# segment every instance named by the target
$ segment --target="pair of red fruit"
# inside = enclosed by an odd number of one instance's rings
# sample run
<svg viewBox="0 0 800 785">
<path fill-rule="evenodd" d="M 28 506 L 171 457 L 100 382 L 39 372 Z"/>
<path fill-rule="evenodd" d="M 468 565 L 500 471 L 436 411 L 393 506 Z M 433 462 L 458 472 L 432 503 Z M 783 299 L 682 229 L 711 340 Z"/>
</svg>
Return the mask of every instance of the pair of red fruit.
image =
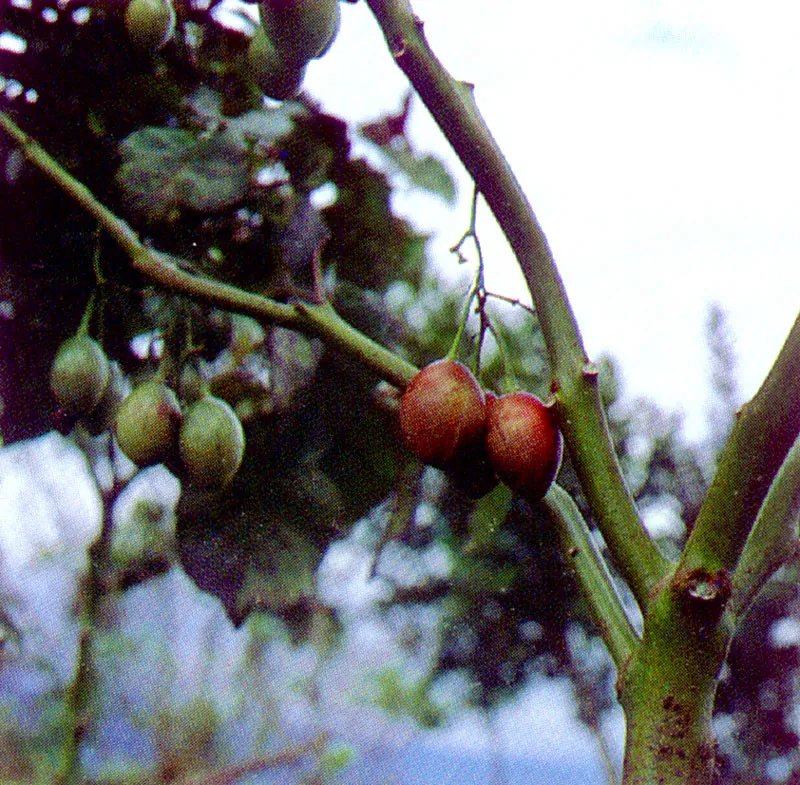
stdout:
<svg viewBox="0 0 800 785">
<path fill-rule="evenodd" d="M 400 428 L 409 449 L 424 463 L 453 473 L 456 479 L 477 498 L 495 487 L 498 478 L 530 501 L 537 501 L 545 495 L 557 473 L 562 455 L 562 439 L 551 411 L 539 398 L 527 392 L 517 392 L 499 397 L 490 392 L 484 393 L 468 368 L 454 360 L 439 360 L 423 368 L 412 380 L 402 396 L 400 406 Z"/>
</svg>

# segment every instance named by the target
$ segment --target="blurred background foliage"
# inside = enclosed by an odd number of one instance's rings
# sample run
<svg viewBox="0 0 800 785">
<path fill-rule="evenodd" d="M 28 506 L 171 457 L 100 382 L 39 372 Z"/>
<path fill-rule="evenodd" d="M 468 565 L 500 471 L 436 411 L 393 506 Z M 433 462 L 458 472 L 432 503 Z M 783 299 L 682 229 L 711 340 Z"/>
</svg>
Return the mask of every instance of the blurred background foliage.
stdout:
<svg viewBox="0 0 800 785">
<path fill-rule="evenodd" d="M 87 422 L 68 423 L 71 441 L 85 452 L 102 506 L 90 564 L 56 549 L 37 558 L 36 579 L 59 581 L 66 599 L 58 609 L 29 603 L 30 581 L 3 586 L 0 682 L 0 777 L 7 781 L 50 782 L 69 771 L 76 746 L 86 782 L 239 782 L 263 768 L 273 782 L 353 781 L 351 763 L 381 744 L 381 732 L 441 727 L 475 707 L 489 717 L 536 679 L 564 677 L 572 684 L 577 716 L 609 751 L 603 720 L 614 704 L 613 672 L 541 513 L 501 486 L 475 502 L 452 477 L 418 465 L 397 439 L 394 394 L 373 375 L 311 338 L 159 292 L 130 272 L 126 260 L 79 209 L 23 161 L 4 136 L 0 185 L 0 393 L 4 450 L 18 450 L 54 428 L 47 376 L 56 350 L 88 312 L 90 330 L 130 383 L 136 384 L 172 358 L 172 383 L 183 401 L 197 380 L 232 405 L 247 429 L 246 462 L 230 487 L 218 493 L 183 488 L 162 467 L 137 473 L 115 454 L 107 432 Z M 0 50 L 5 110 L 152 245 L 190 269 L 281 300 L 313 298 L 316 259 L 327 295 L 346 321 L 420 366 L 446 354 L 456 333 L 476 263 L 452 258 L 466 268 L 460 284 L 446 284 L 426 254 L 426 238 L 391 208 L 397 178 L 452 202 L 455 184 L 439 162 L 416 153 L 403 128 L 409 105 L 359 129 L 321 111 L 310 96 L 267 103 L 240 61 L 251 34 L 224 26 L 214 3 L 179 2 L 177 36 L 156 54 L 132 46 L 115 3 L 0 2 L 0 28 L 27 42 L 25 51 Z M 721 749 L 720 783 L 800 783 L 797 729 L 797 564 L 778 572 L 739 630 L 721 683 L 716 710 Z M 710 361 L 708 439 L 700 445 L 684 438 L 680 417 L 645 400 L 628 400 L 614 358 L 602 358 L 600 383 L 627 482 L 666 552 L 675 554 L 690 531 L 738 402 L 734 354 L 723 311 L 710 309 L 707 334 Z M 517 386 L 546 397 L 549 371 L 535 313 L 487 294 L 469 320 L 459 359 L 478 369 L 483 387 L 502 392 Z M 365 627 L 376 629 L 381 653 L 373 659 L 357 642 Z M 566 459 L 558 479 L 586 510 L 573 472 Z M 51 622 L 66 631 L 48 646 L 31 645 Z M 355 138 L 374 144 L 376 156 L 354 155 Z M 335 565 L 343 560 L 360 582 L 354 590 Z M 375 739 L 353 734 L 374 716 Z M 76 666 L 92 669 L 91 687 L 74 675 Z"/>
</svg>

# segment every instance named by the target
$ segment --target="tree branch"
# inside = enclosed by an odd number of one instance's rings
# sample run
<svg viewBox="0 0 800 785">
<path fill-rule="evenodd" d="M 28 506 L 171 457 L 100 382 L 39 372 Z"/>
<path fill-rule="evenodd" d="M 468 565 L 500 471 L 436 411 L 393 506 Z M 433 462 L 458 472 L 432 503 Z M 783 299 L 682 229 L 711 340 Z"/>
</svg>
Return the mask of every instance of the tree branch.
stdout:
<svg viewBox="0 0 800 785">
<path fill-rule="evenodd" d="M 347 324 L 330 305 L 304 303 L 284 304 L 189 271 L 189 265 L 176 258 L 149 248 L 143 244 L 131 227 L 106 207 L 80 182 L 71 175 L 34 140 L 22 131 L 7 114 L 0 112 L 0 125 L 19 146 L 25 157 L 97 220 L 130 258 L 132 267 L 155 284 L 166 290 L 234 312 L 249 315 L 262 322 L 280 325 L 320 338 L 326 343 L 349 355 L 374 371 L 384 379 L 399 387 L 405 387 L 417 371 L 416 367 Z"/>
<path fill-rule="evenodd" d="M 582 339 L 545 237 L 525 195 L 475 105 L 471 85 L 453 79 L 437 59 L 424 38 L 421 21 L 414 15 L 408 0 L 367 0 L 399 67 L 404 72 L 474 180 L 514 250 L 532 296 L 552 364 L 553 382 L 561 428 L 581 483 L 601 531 L 622 574 L 643 608 L 651 590 L 667 573 L 671 565 L 652 542 L 627 491 L 612 444 L 597 387 L 597 369 L 588 362 Z"/>
<path fill-rule="evenodd" d="M 744 614 L 759 591 L 773 573 L 793 555 L 800 551 L 800 540 L 798 536 L 798 523 L 800 519 L 800 437 L 798 437 L 790 449 L 769 490 L 746 542 L 732 580 L 731 610 L 738 618 Z"/>
<path fill-rule="evenodd" d="M 574 573 L 584 598 L 588 605 L 593 619 L 615 665 L 618 672 L 623 671 L 631 656 L 638 649 L 639 639 L 624 609 L 621 598 L 613 584 L 611 576 L 593 539 L 587 525 L 574 501 L 566 491 L 554 483 L 542 501 L 558 528 L 564 559 Z"/>
<path fill-rule="evenodd" d="M 324 734 L 303 744 L 289 747 L 274 754 L 255 759 L 242 764 L 235 764 L 219 769 L 202 773 L 195 773 L 182 777 L 175 781 L 173 785 L 231 785 L 249 775 L 259 773 L 273 768 L 295 764 L 302 758 L 310 753 L 319 751 L 326 741 Z"/>
<path fill-rule="evenodd" d="M 800 432 L 800 316 L 798 316 L 780 353 L 762 386 L 751 401 L 742 407 L 720 458 L 718 468 L 683 554 L 679 570 L 686 572 L 699 568 L 714 572 L 724 569 L 733 574 L 758 512 L 776 475 Z M 769 531 L 780 523 L 761 524 L 758 538 L 773 536 Z M 785 493 L 782 482 L 776 492 Z M 790 466 L 786 472 L 796 471 Z"/>
</svg>

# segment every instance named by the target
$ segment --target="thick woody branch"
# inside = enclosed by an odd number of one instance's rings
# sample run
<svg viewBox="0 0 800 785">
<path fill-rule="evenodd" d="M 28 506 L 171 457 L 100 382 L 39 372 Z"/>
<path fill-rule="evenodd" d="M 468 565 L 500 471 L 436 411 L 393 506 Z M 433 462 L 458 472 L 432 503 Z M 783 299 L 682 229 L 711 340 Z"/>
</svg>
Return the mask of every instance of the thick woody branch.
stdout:
<svg viewBox="0 0 800 785">
<path fill-rule="evenodd" d="M 596 383 L 596 368 L 588 361 L 582 339 L 546 239 L 524 193 L 475 105 L 472 86 L 451 77 L 428 46 L 420 21 L 414 14 L 408 0 L 367 0 L 399 67 L 403 70 L 475 182 L 508 239 L 523 272 L 537 312 L 552 365 L 553 384 L 562 430 L 586 495 L 612 555 L 641 606 L 646 604 L 650 591 L 669 570 L 669 564 L 647 534 L 624 483 L 609 434 Z"/>
</svg>

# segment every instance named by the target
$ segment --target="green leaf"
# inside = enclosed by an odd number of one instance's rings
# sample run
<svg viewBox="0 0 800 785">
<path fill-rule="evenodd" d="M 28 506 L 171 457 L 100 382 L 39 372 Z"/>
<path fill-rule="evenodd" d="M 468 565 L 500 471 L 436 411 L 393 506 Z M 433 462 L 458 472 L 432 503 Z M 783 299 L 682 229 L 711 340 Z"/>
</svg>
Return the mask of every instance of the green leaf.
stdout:
<svg viewBox="0 0 800 785">
<path fill-rule="evenodd" d="M 120 145 L 121 165 L 116 176 L 116 181 L 131 209 L 151 222 L 174 219 L 183 208 L 203 213 L 231 206 L 247 195 L 250 176 L 248 157 L 243 137 L 235 129 L 228 128 L 209 135 L 171 128 L 146 127 L 129 135 Z"/>
<path fill-rule="evenodd" d="M 228 116 L 224 113 L 222 97 L 219 93 L 206 87 L 200 87 L 188 101 L 188 107 L 201 122 L 210 127 L 216 124 L 224 124 L 240 133 L 243 138 L 249 141 L 270 144 L 291 133 L 295 127 L 297 118 L 308 115 L 308 110 L 302 104 L 292 101 L 285 101 L 276 106 L 250 110 L 235 117 Z"/>
<path fill-rule="evenodd" d="M 199 587 L 220 599 L 233 622 L 240 625 L 252 611 L 261 610 L 275 614 L 287 624 L 293 636 L 304 639 L 312 632 L 315 607 L 315 573 L 331 541 L 349 531 L 353 524 L 390 494 L 403 448 L 396 436 L 392 416 L 379 408 L 371 396 L 375 379 L 331 354 L 324 358 L 298 396 L 278 402 L 282 407 L 270 416 L 252 420 L 247 429 L 247 447 L 242 467 L 229 488 L 216 495 L 185 488 L 177 509 L 177 536 L 180 564 Z"/>
<path fill-rule="evenodd" d="M 430 154 L 418 155 L 409 146 L 387 146 L 381 148 L 383 152 L 401 172 L 407 176 L 414 187 L 427 191 L 444 199 L 448 204 L 454 205 L 457 194 L 455 181 L 441 160 Z"/>
</svg>

